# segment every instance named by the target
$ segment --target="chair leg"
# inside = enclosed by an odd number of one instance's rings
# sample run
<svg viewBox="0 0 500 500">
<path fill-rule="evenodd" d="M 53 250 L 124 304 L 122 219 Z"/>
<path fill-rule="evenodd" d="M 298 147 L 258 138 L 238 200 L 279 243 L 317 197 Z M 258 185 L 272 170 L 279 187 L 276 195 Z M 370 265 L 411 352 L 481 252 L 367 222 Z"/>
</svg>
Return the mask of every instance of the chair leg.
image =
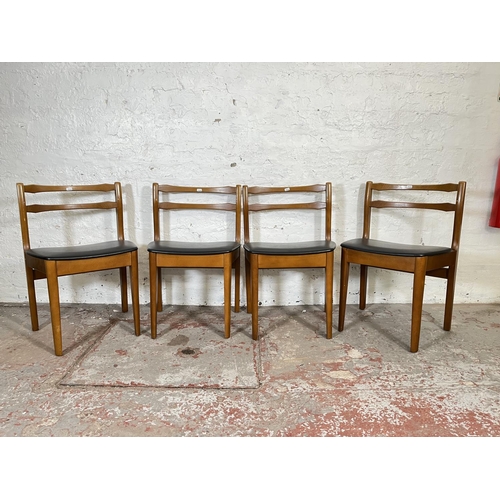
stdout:
<svg viewBox="0 0 500 500">
<path fill-rule="evenodd" d="M 149 264 L 150 286 L 150 312 L 151 334 L 151 338 L 155 339 L 157 336 L 157 319 L 158 305 L 157 301 L 159 300 L 158 285 L 158 279 L 160 275 L 159 270 L 156 263 L 156 255 L 150 251 L 149 256 Z"/>
<path fill-rule="evenodd" d="M 334 253 L 332 252 L 326 254 L 325 281 L 325 302 L 326 324 L 326 338 L 331 340 L 332 336 L 332 332 L 333 310 L 332 312 L 333 304 L 333 269 Z"/>
<path fill-rule="evenodd" d="M 230 338 L 231 309 L 231 283 L 232 271 L 231 254 L 226 254 L 224 257 L 224 312 L 225 334 L 225 338 Z"/>
<path fill-rule="evenodd" d="M 364 310 L 366 306 L 367 281 L 367 276 L 368 266 L 364 265 L 360 265 L 360 288 L 359 305 L 359 309 Z"/>
<path fill-rule="evenodd" d="M 136 250 L 132 256 L 132 263 L 130 268 L 131 278 L 131 290 L 133 311 L 134 323 L 134 327 L 136 336 L 140 336 L 140 316 L 139 293 L 139 284 L 138 261 L 138 254 Z"/>
<path fill-rule="evenodd" d="M 58 284 L 58 279 L 55 261 L 46 261 L 46 268 L 47 282 L 51 319 L 55 356 L 63 356 L 62 343 L 61 319 L 60 310 L 60 304 Z"/>
<path fill-rule="evenodd" d="M 123 267 L 119 269 L 120 275 L 121 296 L 122 312 L 128 312 L 128 307 L 127 284 L 127 267 Z"/>
<path fill-rule="evenodd" d="M 240 310 L 240 282 L 241 278 L 240 261 L 240 256 L 238 253 L 238 256 L 234 263 L 235 275 L 235 312 L 239 312 Z"/>
<path fill-rule="evenodd" d="M 247 313 L 252 313 L 252 291 L 251 280 L 250 255 L 245 251 L 245 279 L 247 299 Z"/>
<path fill-rule="evenodd" d="M 37 310 L 36 295 L 35 287 L 34 270 L 28 266 L 26 266 L 27 287 L 28 291 L 28 299 L 29 303 L 31 320 L 32 330 L 37 331 L 39 330 L 39 326 Z"/>
<path fill-rule="evenodd" d="M 251 301 L 252 323 L 252 340 L 258 340 L 258 269 L 258 256 L 252 254 L 250 255 L 251 263 L 250 261 L 251 279 Z"/>
<path fill-rule="evenodd" d="M 452 317 L 454 297 L 456 274 L 456 267 L 457 266 L 453 265 L 449 267 L 447 274 L 447 283 L 445 305 L 444 323 L 443 328 L 445 331 L 449 331 L 451 328 Z"/>
<path fill-rule="evenodd" d="M 411 339 L 410 352 L 415 353 L 418 351 L 420 334 L 424 292 L 427 261 L 426 257 L 419 257 L 415 259 L 415 264 L 413 286 L 412 311 L 411 330 Z"/>
<path fill-rule="evenodd" d="M 347 295 L 349 275 L 349 262 L 348 262 L 345 249 L 342 249 L 341 258 L 341 270 L 340 283 L 339 306 L 338 331 L 341 332 L 344 328 L 344 323 L 346 308 Z"/>
<path fill-rule="evenodd" d="M 163 311 L 162 290 L 162 268 L 157 268 L 157 309 L 158 313 Z"/>
</svg>

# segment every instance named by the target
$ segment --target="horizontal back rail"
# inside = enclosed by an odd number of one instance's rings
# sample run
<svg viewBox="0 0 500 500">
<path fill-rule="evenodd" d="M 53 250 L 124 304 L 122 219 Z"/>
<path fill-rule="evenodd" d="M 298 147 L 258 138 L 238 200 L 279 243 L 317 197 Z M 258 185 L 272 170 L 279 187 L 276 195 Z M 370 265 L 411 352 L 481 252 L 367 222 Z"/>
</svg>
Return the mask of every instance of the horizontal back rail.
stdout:
<svg viewBox="0 0 500 500">
<path fill-rule="evenodd" d="M 216 210 L 235 211 L 237 206 L 233 203 L 186 203 L 164 202 L 158 202 L 158 208 L 164 210 Z"/>
<path fill-rule="evenodd" d="M 81 203 L 79 204 L 58 204 L 46 205 L 38 204 L 26 205 L 26 211 L 32 213 L 36 213 L 52 211 L 65 210 L 93 209 L 114 209 L 118 206 L 117 202 L 108 201 L 108 202 Z"/>
<path fill-rule="evenodd" d="M 274 203 L 270 204 L 254 203 L 248 203 L 248 209 L 250 211 L 276 210 L 287 209 L 313 209 L 320 210 L 326 208 L 326 202 L 309 202 L 307 203 L 294 203 L 284 204 Z"/>
<path fill-rule="evenodd" d="M 448 203 L 436 203 L 414 202 L 399 202 L 393 201 L 373 200 L 370 202 L 370 206 L 376 208 L 399 208 L 428 209 L 446 211 L 456 211 L 456 204 Z"/>
</svg>

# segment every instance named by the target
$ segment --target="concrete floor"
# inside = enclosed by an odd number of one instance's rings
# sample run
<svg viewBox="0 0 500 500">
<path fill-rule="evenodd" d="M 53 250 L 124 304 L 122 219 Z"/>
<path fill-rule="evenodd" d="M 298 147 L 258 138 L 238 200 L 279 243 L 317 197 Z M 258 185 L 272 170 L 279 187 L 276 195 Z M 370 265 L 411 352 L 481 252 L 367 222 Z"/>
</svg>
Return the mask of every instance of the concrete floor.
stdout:
<svg viewBox="0 0 500 500">
<path fill-rule="evenodd" d="M 39 306 L 40 330 L 32 333 L 27 305 L 0 305 L 0 436 L 312 436 L 500 436 L 500 306 L 488 304 L 456 305 L 451 333 L 441 330 L 443 305 L 425 305 L 419 353 L 409 353 L 410 305 L 393 304 L 369 305 L 364 312 L 348 305 L 345 330 L 341 334 L 334 329 L 334 339 L 325 340 L 324 314 L 319 307 L 260 307 L 261 340 L 251 341 L 251 317 L 244 311 L 232 315 L 232 338 L 224 340 L 222 307 L 167 307 L 159 316 L 159 338 L 154 340 L 149 337 L 147 306 L 142 309 L 142 335 L 138 339 L 133 333 L 131 313 L 122 314 L 117 306 L 93 305 L 62 307 L 64 357 L 54 356 L 48 306 Z M 127 361 L 119 365 L 117 356 Z"/>
</svg>

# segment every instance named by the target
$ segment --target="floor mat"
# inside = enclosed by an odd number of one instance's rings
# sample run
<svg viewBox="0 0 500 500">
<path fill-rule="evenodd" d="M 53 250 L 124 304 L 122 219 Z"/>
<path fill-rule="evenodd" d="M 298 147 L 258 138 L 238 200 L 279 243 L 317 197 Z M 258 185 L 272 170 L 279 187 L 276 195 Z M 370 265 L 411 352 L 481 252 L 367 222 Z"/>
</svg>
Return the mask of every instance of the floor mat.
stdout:
<svg viewBox="0 0 500 500">
<path fill-rule="evenodd" d="M 130 326 L 123 322 L 118 322 L 107 331 L 72 368 L 59 383 L 63 386 L 148 387 L 181 388 L 213 388 L 246 389 L 259 387 L 260 354 L 258 342 L 254 342 L 245 334 L 237 333 L 227 340 L 219 333 L 224 330 L 222 325 L 215 329 L 213 325 L 187 324 L 172 331 L 159 331 L 157 339 L 153 339 L 148 335 L 144 334 L 138 337 L 130 333 Z"/>
</svg>

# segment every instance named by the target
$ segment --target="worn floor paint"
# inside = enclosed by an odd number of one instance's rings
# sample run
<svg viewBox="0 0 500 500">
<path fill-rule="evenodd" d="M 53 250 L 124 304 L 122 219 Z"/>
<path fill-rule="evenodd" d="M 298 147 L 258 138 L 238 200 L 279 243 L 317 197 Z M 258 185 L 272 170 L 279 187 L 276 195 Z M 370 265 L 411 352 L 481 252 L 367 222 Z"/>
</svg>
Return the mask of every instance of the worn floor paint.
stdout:
<svg viewBox="0 0 500 500">
<path fill-rule="evenodd" d="M 324 314 L 319 307 L 291 308 L 260 308 L 260 341 L 251 341 L 251 317 L 244 311 L 233 314 L 232 339 L 224 340 L 222 308 L 167 307 L 159 316 L 159 336 L 155 341 L 149 337 L 147 308 L 143 310 L 141 338 L 134 337 L 130 313 L 122 314 L 116 307 L 96 305 L 62 307 L 64 357 L 54 356 L 48 307 L 40 307 L 40 331 L 31 332 L 28 307 L 0 305 L 0 436 L 408 436 L 500 436 L 500 307 L 496 305 L 456 305 L 451 332 L 441 330 L 442 305 L 424 305 L 420 350 L 416 354 L 409 353 L 410 305 L 369 305 L 364 312 L 349 305 L 344 333 L 334 332 L 334 339 L 325 339 Z"/>
</svg>

